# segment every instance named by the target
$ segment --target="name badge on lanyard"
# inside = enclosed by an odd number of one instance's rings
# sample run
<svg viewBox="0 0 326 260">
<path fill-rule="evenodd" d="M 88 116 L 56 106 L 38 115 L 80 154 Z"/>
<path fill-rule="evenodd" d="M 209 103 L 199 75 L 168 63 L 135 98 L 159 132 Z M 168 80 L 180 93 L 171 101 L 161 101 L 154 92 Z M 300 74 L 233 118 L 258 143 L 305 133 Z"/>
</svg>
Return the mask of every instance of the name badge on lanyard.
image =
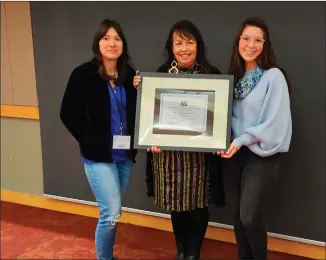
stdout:
<svg viewBox="0 0 326 260">
<path fill-rule="evenodd" d="M 120 124 L 120 135 L 113 135 L 113 149 L 118 149 L 129 150 L 130 148 L 131 140 L 131 136 L 125 135 L 123 135 L 123 120 L 122 115 L 123 117 L 123 111 L 122 106 L 123 108 L 122 87 L 120 91 L 121 95 L 121 101 L 120 103 L 116 94 L 116 91 L 110 86 L 115 97 L 119 112 Z"/>
<path fill-rule="evenodd" d="M 114 135 L 113 138 L 113 149 L 120 149 L 129 150 L 130 148 L 131 138 L 130 136 L 120 135 Z"/>
</svg>

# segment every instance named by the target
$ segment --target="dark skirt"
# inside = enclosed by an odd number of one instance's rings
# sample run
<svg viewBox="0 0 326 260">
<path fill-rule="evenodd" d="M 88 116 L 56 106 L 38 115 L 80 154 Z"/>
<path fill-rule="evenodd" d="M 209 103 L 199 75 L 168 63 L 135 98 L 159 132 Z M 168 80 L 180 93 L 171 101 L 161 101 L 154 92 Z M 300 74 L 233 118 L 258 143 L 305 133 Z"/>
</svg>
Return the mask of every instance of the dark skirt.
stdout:
<svg viewBox="0 0 326 260">
<path fill-rule="evenodd" d="M 165 210 L 170 211 L 188 211 L 209 206 L 208 205 L 208 200 L 207 179 L 205 165 L 205 157 L 204 153 L 186 152 L 162 151 L 161 153 L 152 155 L 153 178 L 154 188 L 154 201 L 156 205 Z"/>
<path fill-rule="evenodd" d="M 203 191 L 203 195 L 200 195 L 201 200 L 199 200 L 197 195 L 197 204 L 196 201 L 196 195 L 194 200 L 192 196 L 188 195 L 188 198 L 192 198 L 186 204 L 189 206 L 183 208 L 181 200 L 181 191 L 180 196 L 179 203 L 175 203 L 178 198 L 178 192 L 176 197 L 175 184 L 173 188 L 174 192 L 171 192 L 171 180 L 169 183 L 169 192 L 167 192 L 167 187 L 165 186 L 160 188 L 160 186 L 165 185 L 164 178 L 169 177 L 168 180 L 172 178 L 171 174 L 165 175 L 161 173 L 163 171 L 154 170 L 156 164 L 153 163 L 153 157 L 158 155 L 153 155 L 150 151 L 147 154 L 146 176 L 147 194 L 150 197 L 154 197 L 155 202 L 160 208 L 168 210 L 174 210 L 179 208 L 181 212 L 186 208 L 196 208 L 210 204 L 216 207 L 222 207 L 226 205 L 222 167 L 222 159 L 218 156 L 207 153 L 205 155 L 205 166 L 204 176 L 205 182 L 201 182 L 197 187 L 201 187 Z M 186 180 L 179 174 L 174 173 L 174 183 L 178 183 L 179 180 L 180 191 L 185 190 L 182 185 Z M 167 160 L 163 158 L 163 163 L 167 161 Z M 182 196 L 182 200 L 185 200 L 185 196 Z M 189 194 L 188 190 L 185 194 Z M 167 195 L 169 199 L 165 199 Z M 196 181 L 199 180 L 196 176 Z M 161 189 L 164 193 L 160 192 Z M 191 205 L 195 207 L 189 207 Z M 171 158 L 170 154 L 169 158 Z M 182 193 L 184 195 L 185 192 Z"/>
</svg>

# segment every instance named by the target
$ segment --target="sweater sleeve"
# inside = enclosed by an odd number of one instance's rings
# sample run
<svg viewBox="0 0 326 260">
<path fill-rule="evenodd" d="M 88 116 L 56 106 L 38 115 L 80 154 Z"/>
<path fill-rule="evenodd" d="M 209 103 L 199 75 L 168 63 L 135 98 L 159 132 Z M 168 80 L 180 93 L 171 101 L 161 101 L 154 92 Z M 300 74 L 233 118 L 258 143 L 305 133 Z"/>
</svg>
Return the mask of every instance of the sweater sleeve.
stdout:
<svg viewBox="0 0 326 260">
<path fill-rule="evenodd" d="M 84 105 L 81 99 L 82 93 L 82 79 L 80 73 L 79 74 L 76 68 L 71 74 L 68 81 L 64 95 L 62 101 L 60 111 L 60 118 L 62 122 L 67 129 L 74 138 L 78 141 L 80 140 L 82 128 L 83 121 L 83 117 Z"/>
<path fill-rule="evenodd" d="M 279 151 L 284 142 L 292 132 L 292 123 L 290 107 L 290 102 L 287 84 L 284 76 L 280 70 L 275 68 L 270 70 L 271 76 L 269 83 L 269 85 L 264 102 L 262 107 L 257 125 L 246 129 L 244 134 L 235 139 L 236 143 L 239 149 L 243 145 L 247 146 L 254 145 L 258 145 L 261 150 L 268 154 L 274 153 Z"/>
</svg>

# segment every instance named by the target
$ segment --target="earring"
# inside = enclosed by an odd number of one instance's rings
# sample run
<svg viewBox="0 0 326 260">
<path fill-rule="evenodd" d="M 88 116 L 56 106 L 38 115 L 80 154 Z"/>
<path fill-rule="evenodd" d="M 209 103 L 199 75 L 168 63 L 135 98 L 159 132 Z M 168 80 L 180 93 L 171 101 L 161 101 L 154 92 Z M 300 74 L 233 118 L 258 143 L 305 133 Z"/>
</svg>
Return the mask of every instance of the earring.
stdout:
<svg viewBox="0 0 326 260">
<path fill-rule="evenodd" d="M 176 75 L 179 71 L 177 67 L 178 64 L 177 61 L 173 60 L 171 64 L 171 67 L 168 72 L 171 73 L 176 73 Z"/>
</svg>

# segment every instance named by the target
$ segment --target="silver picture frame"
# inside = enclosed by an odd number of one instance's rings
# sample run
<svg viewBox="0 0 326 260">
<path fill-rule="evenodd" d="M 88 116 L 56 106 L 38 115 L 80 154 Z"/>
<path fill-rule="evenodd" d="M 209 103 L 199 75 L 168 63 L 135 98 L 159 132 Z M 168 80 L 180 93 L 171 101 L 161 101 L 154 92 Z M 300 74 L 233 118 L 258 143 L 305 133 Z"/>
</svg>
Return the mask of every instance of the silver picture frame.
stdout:
<svg viewBox="0 0 326 260">
<path fill-rule="evenodd" d="M 137 89 L 137 100 L 134 145 L 134 149 L 145 149 L 156 146 L 162 150 L 179 151 L 206 152 L 227 151 L 231 140 L 231 132 L 233 89 L 234 79 L 233 75 L 205 74 L 176 74 L 152 72 L 139 73 L 142 79 Z"/>
</svg>

